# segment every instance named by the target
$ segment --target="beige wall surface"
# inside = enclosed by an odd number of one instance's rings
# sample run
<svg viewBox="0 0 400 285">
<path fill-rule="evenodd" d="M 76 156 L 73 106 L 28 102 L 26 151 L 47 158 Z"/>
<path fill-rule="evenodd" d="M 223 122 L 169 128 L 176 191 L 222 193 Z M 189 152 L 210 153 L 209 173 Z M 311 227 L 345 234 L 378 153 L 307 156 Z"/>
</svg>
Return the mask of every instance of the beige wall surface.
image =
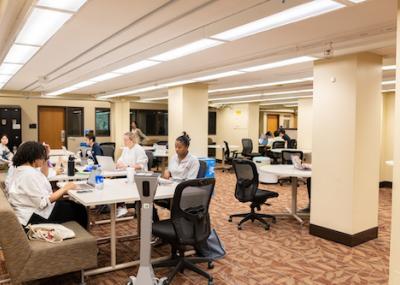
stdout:
<svg viewBox="0 0 400 285">
<path fill-rule="evenodd" d="M 381 85 L 381 57 L 371 54 L 356 54 L 315 62 L 314 69 L 313 128 L 313 187 L 311 217 L 311 223 L 345 233 L 352 234 L 377 226 L 378 210 L 378 192 L 380 151 Z"/>
<path fill-rule="evenodd" d="M 383 93 L 382 114 L 382 127 L 381 131 L 382 135 L 381 148 L 380 173 L 380 181 L 387 181 L 392 182 L 393 178 L 393 167 L 386 164 L 386 160 L 393 160 L 393 151 L 394 133 L 395 123 L 394 125 L 395 105 L 395 95 L 392 91 L 391 93 Z"/>
<path fill-rule="evenodd" d="M 298 147 L 299 149 L 312 150 L 312 126 L 313 122 L 312 117 L 313 119 L 312 112 L 312 99 L 300 99 L 298 102 L 298 128 L 297 133 Z"/>
</svg>

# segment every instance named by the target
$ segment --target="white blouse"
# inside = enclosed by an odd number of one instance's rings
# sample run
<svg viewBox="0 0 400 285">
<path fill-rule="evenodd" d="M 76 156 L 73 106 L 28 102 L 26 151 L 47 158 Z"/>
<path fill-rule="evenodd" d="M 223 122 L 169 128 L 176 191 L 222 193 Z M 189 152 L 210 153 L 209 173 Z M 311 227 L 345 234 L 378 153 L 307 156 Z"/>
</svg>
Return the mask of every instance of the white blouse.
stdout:
<svg viewBox="0 0 400 285">
<path fill-rule="evenodd" d="M 137 164 L 141 165 L 143 170 L 147 170 L 148 157 L 147 156 L 143 147 L 138 144 L 135 144 L 133 148 L 124 147 L 121 157 L 119 158 L 117 162 L 122 162 L 124 165 L 129 166 L 134 166 L 132 165 Z"/>
<path fill-rule="evenodd" d="M 34 213 L 46 219 L 48 219 L 53 210 L 55 203 L 50 203 L 50 197 L 52 193 L 52 188 L 46 176 L 41 171 L 30 166 L 20 166 L 14 169 L 13 173 L 8 182 L 9 185 L 8 190 L 8 199 L 22 225 L 26 225 Z"/>
<path fill-rule="evenodd" d="M 197 158 L 189 153 L 188 153 L 184 159 L 180 161 L 177 154 L 174 155 L 171 159 L 168 166 L 168 170 L 171 174 L 172 179 L 180 180 L 195 179 L 197 178 L 198 173 L 200 166 L 200 164 Z"/>
</svg>

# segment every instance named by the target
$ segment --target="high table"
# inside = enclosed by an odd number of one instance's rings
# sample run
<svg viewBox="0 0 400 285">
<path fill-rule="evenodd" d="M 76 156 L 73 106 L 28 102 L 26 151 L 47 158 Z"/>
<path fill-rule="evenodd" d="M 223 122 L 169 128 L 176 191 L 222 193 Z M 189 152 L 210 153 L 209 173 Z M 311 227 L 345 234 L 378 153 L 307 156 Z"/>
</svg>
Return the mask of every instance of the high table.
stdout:
<svg viewBox="0 0 400 285">
<path fill-rule="evenodd" d="M 288 216 L 293 217 L 297 220 L 302 224 L 305 222 L 301 219 L 300 215 L 310 215 L 305 213 L 297 213 L 297 198 L 298 178 L 309 178 L 313 175 L 311 170 L 301 170 L 297 169 L 292 165 L 265 165 L 258 168 L 258 171 L 283 177 L 290 177 L 292 186 L 291 188 L 292 196 L 291 207 L 286 209 L 289 211 L 286 213 L 271 214 L 278 216 Z"/>
<path fill-rule="evenodd" d="M 225 168 L 225 145 L 208 145 L 208 148 L 219 149 L 223 150 L 222 151 L 222 167 L 221 165 L 220 169 L 224 170 L 228 168 Z M 239 147 L 240 146 L 233 145 L 229 145 L 229 148 L 232 149 L 238 149 Z M 219 168 L 214 168 L 217 169 Z"/>
<path fill-rule="evenodd" d="M 49 155 L 50 156 L 65 156 L 74 155 L 74 153 L 70 151 L 69 151 L 66 149 L 51 149 Z"/>
<path fill-rule="evenodd" d="M 139 259 L 131 262 L 116 264 L 116 211 L 117 203 L 133 203 L 141 200 L 135 183 L 128 184 L 126 179 L 106 179 L 104 182 L 104 188 L 101 190 L 93 190 L 92 192 L 84 193 L 80 193 L 76 190 L 70 190 L 68 193 L 70 198 L 87 207 L 102 205 L 109 205 L 111 210 L 110 215 L 111 220 L 110 224 L 111 232 L 111 265 L 106 267 L 90 270 L 83 273 L 87 276 L 109 272 L 135 266 L 139 264 Z M 177 183 L 171 183 L 173 184 L 159 185 L 155 195 L 154 200 L 163 199 L 169 199 L 173 197 Z M 150 228 L 153 225 L 149 224 Z"/>
</svg>

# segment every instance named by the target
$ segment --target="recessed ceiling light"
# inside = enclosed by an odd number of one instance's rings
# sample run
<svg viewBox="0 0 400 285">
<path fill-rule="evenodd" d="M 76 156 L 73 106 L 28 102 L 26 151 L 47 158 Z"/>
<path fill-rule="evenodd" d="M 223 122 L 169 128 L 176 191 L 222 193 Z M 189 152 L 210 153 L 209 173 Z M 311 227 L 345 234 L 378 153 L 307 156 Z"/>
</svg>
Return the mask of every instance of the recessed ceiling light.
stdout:
<svg viewBox="0 0 400 285">
<path fill-rule="evenodd" d="M 73 14 L 64 12 L 45 9 L 39 8 L 34 8 L 22 29 L 19 33 L 17 37 L 15 42 L 21 44 L 42 46 L 63 26 L 65 22 L 69 20 L 72 15 Z"/>
<path fill-rule="evenodd" d="M 391 80 L 389 81 L 384 81 L 383 80 L 382 85 L 387 85 L 396 84 L 396 80 Z"/>
<path fill-rule="evenodd" d="M 306 93 L 313 92 L 313 89 L 305 89 L 301 90 L 295 90 L 287 91 L 275 92 L 263 93 L 244 95 L 236 96 L 224 97 L 214 98 L 210 98 L 209 101 L 220 101 L 232 99 L 241 98 L 246 98 L 257 97 L 266 96 L 283 95 L 288 94 L 286 95 L 293 94 Z"/>
<path fill-rule="evenodd" d="M 23 65 L 21 64 L 7 63 L 3 62 L 0 66 L 0 74 L 10 75 L 14 75 Z"/>
<path fill-rule="evenodd" d="M 168 51 L 159 55 L 150 58 L 150 60 L 163 61 L 167 61 L 186 56 L 187 55 L 195 53 L 224 43 L 224 42 L 216 40 L 210 39 L 205 38 L 174 49 Z"/>
<path fill-rule="evenodd" d="M 354 3 L 361 3 L 367 1 L 365 0 L 348 0 Z"/>
<path fill-rule="evenodd" d="M 148 60 L 143 60 L 126 66 L 113 71 L 112 72 L 116 73 L 120 73 L 125 74 L 130 73 L 143 69 L 159 64 L 160 62 Z"/>
<path fill-rule="evenodd" d="M 8 52 L 4 60 L 4 62 L 13 63 L 23 64 L 27 62 L 40 48 L 39 46 L 24 45 L 18 44 L 13 44 L 9 51 Z"/>
<path fill-rule="evenodd" d="M 275 14 L 266 17 L 240 26 L 215 35 L 210 38 L 212 38 L 220 40 L 231 41 L 269 30 L 286 25 L 323 14 L 345 7 L 345 5 L 331 0 L 314 0 L 307 3 L 296 6 Z"/>
<path fill-rule="evenodd" d="M 168 99 L 168 96 L 164 96 L 166 97 L 161 97 L 145 98 L 144 98 L 139 101 L 153 101 L 164 100 Z"/>
<path fill-rule="evenodd" d="M 290 65 L 308 62 L 313 61 L 317 58 L 309 56 L 308 56 L 300 56 L 302 57 L 298 57 L 284 60 L 265 64 L 255 66 L 247 68 L 243 68 L 239 70 L 247 72 L 253 72 L 258 71 L 265 70 L 282 67 Z"/>
<path fill-rule="evenodd" d="M 273 86 L 291 84 L 301 83 L 304 82 L 313 81 L 313 77 L 309 77 L 305 78 L 295 79 L 289 80 L 272 82 L 256 84 L 249 85 L 245 85 L 233 87 L 224 88 L 214 89 L 209 90 L 208 93 L 213 93 L 231 91 L 247 89 L 259 88 Z"/>
<path fill-rule="evenodd" d="M 386 89 L 388 90 L 384 90 L 380 91 L 383 93 L 394 92 L 397 90 L 393 89 Z"/>
<path fill-rule="evenodd" d="M 46 95 L 50 96 L 54 96 L 70 92 L 88 86 L 95 84 L 97 82 L 86 80 L 88 81 L 83 81 L 68 87 L 64 88 L 63 89 L 52 92 L 46 93 Z"/>
<path fill-rule="evenodd" d="M 5 82 L 9 81 L 9 79 L 13 76 L 11 75 L 1 75 L 0 73 L 0 83 L 7 83 Z"/>
<path fill-rule="evenodd" d="M 89 81 L 99 82 L 111 79 L 122 75 L 122 74 L 115 73 L 111 72 L 107 73 L 106 73 L 95 77 L 88 80 Z"/>
<path fill-rule="evenodd" d="M 213 80 L 215 79 L 228 77 L 237 75 L 245 73 L 243 72 L 245 71 L 241 71 L 233 70 L 235 71 L 230 71 L 214 74 L 201 77 L 195 78 L 194 77 L 193 81 L 206 81 Z"/>
<path fill-rule="evenodd" d="M 386 71 L 391 70 L 396 70 L 396 65 L 387 65 L 389 66 L 384 66 L 383 65 L 382 70 Z"/>
<path fill-rule="evenodd" d="M 74 12 L 78 11 L 82 5 L 87 1 L 85 0 L 39 0 L 37 3 L 38 6 L 43 6 L 45 7 L 69 11 Z"/>
</svg>

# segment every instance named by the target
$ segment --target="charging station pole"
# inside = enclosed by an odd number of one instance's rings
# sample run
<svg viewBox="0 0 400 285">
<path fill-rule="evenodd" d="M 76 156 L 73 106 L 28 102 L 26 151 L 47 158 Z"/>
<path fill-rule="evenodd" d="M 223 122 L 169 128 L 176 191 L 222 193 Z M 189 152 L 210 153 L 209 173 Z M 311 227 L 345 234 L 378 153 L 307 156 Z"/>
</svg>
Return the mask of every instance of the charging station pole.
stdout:
<svg viewBox="0 0 400 285">
<path fill-rule="evenodd" d="M 159 284 L 156 280 L 151 262 L 151 249 L 152 227 L 153 203 L 158 184 L 158 180 L 159 174 L 154 174 L 144 173 L 144 174 L 135 174 L 135 181 L 140 197 L 141 204 L 140 227 L 141 231 L 140 238 L 140 264 L 137 277 L 131 276 L 128 285 L 150 285 Z"/>
</svg>

